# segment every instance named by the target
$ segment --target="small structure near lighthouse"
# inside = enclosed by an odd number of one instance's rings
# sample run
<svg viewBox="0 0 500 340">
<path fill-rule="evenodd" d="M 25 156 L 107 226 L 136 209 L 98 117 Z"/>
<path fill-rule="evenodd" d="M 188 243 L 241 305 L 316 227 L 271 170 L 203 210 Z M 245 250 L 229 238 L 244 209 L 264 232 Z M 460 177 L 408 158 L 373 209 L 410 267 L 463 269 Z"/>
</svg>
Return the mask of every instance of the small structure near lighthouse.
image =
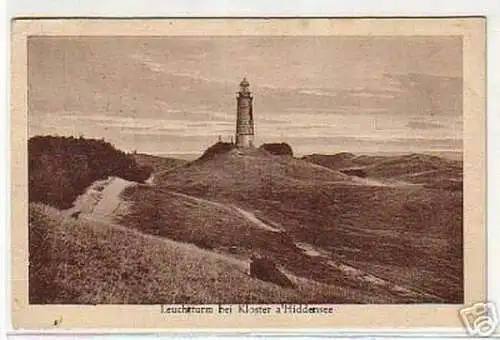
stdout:
<svg viewBox="0 0 500 340">
<path fill-rule="evenodd" d="M 253 111 L 253 99 L 249 83 L 244 77 L 239 86 L 239 90 L 237 94 L 237 109 L 236 132 L 236 148 L 246 148 L 253 147 L 254 132 Z"/>
</svg>

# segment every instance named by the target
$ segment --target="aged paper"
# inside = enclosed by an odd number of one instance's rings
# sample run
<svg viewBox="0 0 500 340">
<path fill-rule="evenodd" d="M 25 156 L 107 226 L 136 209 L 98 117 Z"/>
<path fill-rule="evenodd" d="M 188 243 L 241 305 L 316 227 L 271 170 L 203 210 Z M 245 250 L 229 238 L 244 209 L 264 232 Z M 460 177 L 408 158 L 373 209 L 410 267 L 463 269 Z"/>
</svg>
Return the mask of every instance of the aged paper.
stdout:
<svg viewBox="0 0 500 340">
<path fill-rule="evenodd" d="M 233 19 L 59 20 L 16 20 L 12 27 L 12 270 L 13 321 L 16 328 L 245 329 L 293 329 L 461 327 L 459 308 L 485 300 L 485 20 L 480 18 L 433 19 Z"/>
</svg>

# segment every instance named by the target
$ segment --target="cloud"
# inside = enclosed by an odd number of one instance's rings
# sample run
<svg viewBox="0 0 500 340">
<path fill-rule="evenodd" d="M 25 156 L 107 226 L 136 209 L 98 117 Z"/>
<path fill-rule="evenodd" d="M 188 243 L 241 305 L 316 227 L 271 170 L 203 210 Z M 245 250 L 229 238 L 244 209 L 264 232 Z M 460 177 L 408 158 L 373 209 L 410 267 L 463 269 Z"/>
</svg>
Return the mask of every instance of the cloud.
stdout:
<svg viewBox="0 0 500 340">
<path fill-rule="evenodd" d="M 323 96 L 334 97 L 338 94 L 330 92 L 328 92 L 323 90 L 315 89 L 303 89 L 298 91 L 299 94 L 308 95 L 319 96 Z"/>
<path fill-rule="evenodd" d="M 437 129 L 444 128 L 445 126 L 436 122 L 415 121 L 414 121 L 411 121 L 407 123 L 406 126 L 412 129 L 424 129 L 422 130 L 429 129 Z"/>
<path fill-rule="evenodd" d="M 368 98 L 378 98 L 393 99 L 395 96 L 392 94 L 388 94 L 372 92 L 350 92 L 349 94 L 350 96 Z"/>
<path fill-rule="evenodd" d="M 207 82 L 208 83 L 213 83 L 226 84 L 227 80 L 225 79 L 213 77 L 202 76 L 200 70 L 194 68 L 190 68 L 184 67 L 181 71 L 178 67 L 174 70 L 170 69 L 168 64 L 161 63 L 149 56 L 140 54 L 132 54 L 131 57 L 138 61 L 152 71 L 155 72 L 173 76 L 178 77 L 186 78 L 191 80 Z"/>
</svg>

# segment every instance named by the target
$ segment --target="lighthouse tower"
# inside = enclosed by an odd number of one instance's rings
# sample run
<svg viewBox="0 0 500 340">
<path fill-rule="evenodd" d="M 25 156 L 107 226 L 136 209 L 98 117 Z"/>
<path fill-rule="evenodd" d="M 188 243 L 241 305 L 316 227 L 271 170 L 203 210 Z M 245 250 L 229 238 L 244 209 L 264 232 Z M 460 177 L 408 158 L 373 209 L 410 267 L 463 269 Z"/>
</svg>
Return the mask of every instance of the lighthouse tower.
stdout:
<svg viewBox="0 0 500 340">
<path fill-rule="evenodd" d="M 253 98 L 249 88 L 250 84 L 245 77 L 241 82 L 239 87 L 239 91 L 237 94 L 237 109 L 236 132 L 236 147 L 240 148 L 253 147 L 254 130 L 253 115 Z"/>
</svg>

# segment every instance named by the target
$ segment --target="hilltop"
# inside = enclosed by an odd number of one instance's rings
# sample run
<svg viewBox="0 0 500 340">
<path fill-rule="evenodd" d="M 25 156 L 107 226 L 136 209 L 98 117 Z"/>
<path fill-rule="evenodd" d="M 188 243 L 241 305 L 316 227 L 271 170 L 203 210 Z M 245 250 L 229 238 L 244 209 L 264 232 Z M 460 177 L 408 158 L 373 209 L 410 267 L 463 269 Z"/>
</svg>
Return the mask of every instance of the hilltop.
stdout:
<svg viewBox="0 0 500 340">
<path fill-rule="evenodd" d="M 340 181 L 352 181 L 350 177 L 340 172 L 287 156 L 276 156 L 261 148 L 242 151 L 238 149 L 233 149 L 227 152 L 214 155 L 207 159 L 201 158 L 196 161 L 156 177 L 156 184 L 178 186 L 184 188 L 198 188 L 203 190 L 220 191 L 219 189 L 234 190 L 244 193 L 248 191 L 263 193 L 262 191 L 281 184 L 307 184 L 311 181 L 327 181 L 331 182 Z"/>
</svg>

